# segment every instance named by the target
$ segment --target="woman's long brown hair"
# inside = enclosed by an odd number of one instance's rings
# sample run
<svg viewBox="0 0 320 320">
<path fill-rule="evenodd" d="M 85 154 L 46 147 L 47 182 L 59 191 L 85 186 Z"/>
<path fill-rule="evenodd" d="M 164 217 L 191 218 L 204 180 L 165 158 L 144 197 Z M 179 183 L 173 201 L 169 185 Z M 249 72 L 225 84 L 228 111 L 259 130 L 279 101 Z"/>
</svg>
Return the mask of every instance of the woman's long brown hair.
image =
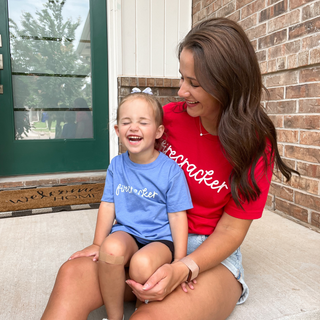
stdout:
<svg viewBox="0 0 320 320">
<path fill-rule="evenodd" d="M 277 145 L 276 129 L 261 105 L 261 95 L 264 88 L 261 77 L 261 73 L 254 49 L 242 28 L 236 23 L 226 18 L 213 18 L 200 23 L 193 28 L 179 45 L 179 59 L 182 49 L 190 50 L 193 54 L 196 78 L 203 89 L 219 101 L 221 108 L 218 124 L 218 135 L 226 156 L 233 168 L 230 176 L 231 192 L 233 199 L 240 208 L 243 201 L 252 201 L 257 199 L 261 193 L 254 176 L 255 167 L 259 159 L 263 156 L 266 168 L 272 164 L 273 160 L 286 179 L 290 180 L 292 173 L 296 171 L 288 167 L 281 159 Z M 266 154 L 267 144 L 269 142 L 271 155 Z"/>
</svg>

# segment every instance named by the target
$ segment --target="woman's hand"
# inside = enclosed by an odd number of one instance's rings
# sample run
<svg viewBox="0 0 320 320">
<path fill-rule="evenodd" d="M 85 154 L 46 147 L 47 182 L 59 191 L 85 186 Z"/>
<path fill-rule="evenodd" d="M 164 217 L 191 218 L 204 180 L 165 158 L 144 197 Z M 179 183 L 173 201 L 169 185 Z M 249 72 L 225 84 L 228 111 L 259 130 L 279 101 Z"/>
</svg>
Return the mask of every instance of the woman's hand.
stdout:
<svg viewBox="0 0 320 320">
<path fill-rule="evenodd" d="M 144 301 L 146 300 L 151 301 L 161 301 L 177 287 L 187 278 L 189 271 L 186 265 L 181 262 L 177 262 L 173 264 L 166 264 L 157 269 L 155 273 L 148 279 L 146 283 L 142 285 L 138 283 L 133 280 L 127 280 L 126 283 L 132 288 L 133 292 L 139 300 Z"/>
<path fill-rule="evenodd" d="M 77 252 L 71 255 L 71 257 L 67 260 L 70 260 L 81 257 L 93 257 L 93 261 L 97 261 L 99 258 L 99 254 L 100 246 L 93 244 L 89 246 L 80 251 Z"/>
</svg>

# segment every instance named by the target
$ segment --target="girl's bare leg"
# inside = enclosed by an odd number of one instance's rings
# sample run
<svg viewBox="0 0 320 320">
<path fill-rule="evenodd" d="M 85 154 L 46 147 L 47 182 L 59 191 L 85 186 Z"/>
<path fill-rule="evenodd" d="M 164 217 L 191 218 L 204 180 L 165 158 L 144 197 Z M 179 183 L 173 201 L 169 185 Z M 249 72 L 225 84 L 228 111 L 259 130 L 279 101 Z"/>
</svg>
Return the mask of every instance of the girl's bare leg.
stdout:
<svg viewBox="0 0 320 320">
<path fill-rule="evenodd" d="M 180 286 L 177 288 L 161 302 L 153 302 L 146 305 L 144 304 L 131 316 L 130 320 L 165 320 L 169 319 L 182 320 L 192 320 L 196 319 L 207 320 L 224 320 L 230 315 L 242 293 L 242 286 L 234 277 L 232 273 L 222 264 L 210 270 L 201 273 L 197 279 L 197 283 L 194 290 L 188 290 L 188 293 L 183 292 Z"/>
<path fill-rule="evenodd" d="M 54 287 L 41 320 L 86 320 L 90 312 L 102 306 L 103 302 L 102 296 L 100 290 L 98 276 L 98 263 L 92 261 L 92 258 L 84 257 L 68 261 L 62 265 L 58 273 Z M 125 300 L 129 301 L 135 300 L 132 290 L 126 285 Z"/>
<path fill-rule="evenodd" d="M 106 308 L 109 320 L 122 320 L 123 314 L 124 295 L 126 283 L 125 282 L 126 279 L 125 274 L 125 266 L 130 260 L 134 253 L 138 250 L 138 246 L 132 236 L 122 231 L 117 231 L 117 232 L 110 234 L 103 242 L 100 249 L 100 257 L 102 257 L 102 253 L 111 258 L 123 259 L 122 263 L 118 264 L 111 261 L 105 261 L 99 260 L 99 281 L 104 303 Z"/>
<path fill-rule="evenodd" d="M 145 246 L 135 253 L 131 259 L 130 264 L 129 273 L 129 277 L 137 282 L 142 284 L 146 282 L 151 275 L 161 266 L 166 263 L 171 263 L 172 257 L 171 251 L 167 246 L 162 243 L 158 242 L 153 242 Z M 140 306 L 142 302 L 137 299 L 136 307 Z"/>
</svg>

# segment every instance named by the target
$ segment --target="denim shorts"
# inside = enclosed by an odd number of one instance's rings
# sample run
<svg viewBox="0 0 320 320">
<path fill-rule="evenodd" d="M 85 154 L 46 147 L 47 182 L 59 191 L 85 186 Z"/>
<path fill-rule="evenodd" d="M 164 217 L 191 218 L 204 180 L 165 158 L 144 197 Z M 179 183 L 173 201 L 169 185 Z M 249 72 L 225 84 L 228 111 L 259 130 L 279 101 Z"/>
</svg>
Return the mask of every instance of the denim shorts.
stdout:
<svg viewBox="0 0 320 320">
<path fill-rule="evenodd" d="M 247 285 L 244 280 L 244 270 L 242 264 L 242 255 L 240 251 L 240 246 L 235 252 L 231 254 L 228 258 L 221 262 L 234 276 L 242 286 L 243 290 L 242 289 L 242 294 L 240 298 L 236 304 L 241 304 L 245 302 L 248 297 L 249 293 L 249 289 Z M 191 253 L 201 245 L 201 244 L 209 237 L 205 235 L 189 234 L 188 239 L 188 245 L 187 254 Z"/>
</svg>

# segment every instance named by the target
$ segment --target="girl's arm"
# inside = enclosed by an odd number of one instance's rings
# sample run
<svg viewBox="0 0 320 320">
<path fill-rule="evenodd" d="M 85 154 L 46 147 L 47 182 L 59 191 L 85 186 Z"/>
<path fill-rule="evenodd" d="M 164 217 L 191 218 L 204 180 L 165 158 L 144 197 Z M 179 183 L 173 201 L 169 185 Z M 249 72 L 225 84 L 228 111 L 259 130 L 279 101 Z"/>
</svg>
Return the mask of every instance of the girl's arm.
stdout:
<svg viewBox="0 0 320 320">
<path fill-rule="evenodd" d="M 244 220 L 233 217 L 224 212 L 216 227 L 215 231 L 192 253 L 188 256 L 200 267 L 200 273 L 210 269 L 216 266 L 229 256 L 240 246 L 244 239 L 251 224 L 252 220 Z M 148 300 L 153 301 L 158 300 L 162 300 L 178 286 L 188 278 L 189 270 L 185 264 L 181 262 L 177 262 L 170 265 L 166 264 L 159 268 L 148 280 L 143 286 L 131 280 L 127 280 L 128 283 L 139 300 Z"/>
<path fill-rule="evenodd" d="M 174 245 L 174 259 L 175 263 L 176 261 L 181 259 L 186 256 L 187 252 L 188 232 L 188 223 L 187 218 L 186 211 L 180 211 L 178 212 L 170 213 L 168 214 L 171 231 Z"/>
<path fill-rule="evenodd" d="M 76 258 L 87 256 L 88 257 L 93 257 L 93 261 L 97 261 L 99 256 L 99 250 L 101 245 L 103 241 L 109 234 L 111 230 L 115 217 L 115 212 L 114 203 L 106 202 L 101 202 L 98 212 L 95 232 L 93 244 L 87 247 L 82 250 L 75 253 L 68 259 L 70 260 Z"/>
</svg>

